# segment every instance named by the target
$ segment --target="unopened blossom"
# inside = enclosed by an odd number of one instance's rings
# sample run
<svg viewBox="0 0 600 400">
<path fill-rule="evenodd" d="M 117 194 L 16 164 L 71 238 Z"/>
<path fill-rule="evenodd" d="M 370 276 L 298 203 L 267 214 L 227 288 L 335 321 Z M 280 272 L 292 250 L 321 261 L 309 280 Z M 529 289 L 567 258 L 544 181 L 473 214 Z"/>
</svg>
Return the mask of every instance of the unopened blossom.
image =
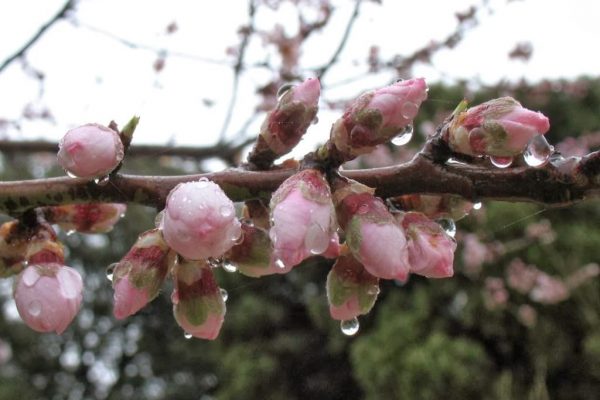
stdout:
<svg viewBox="0 0 600 400">
<path fill-rule="evenodd" d="M 194 182 L 182 183 L 174 188 L 168 196 L 162 224 L 162 229 L 165 240 L 171 248 L 186 258 L 195 260 L 221 256 L 233 246 L 241 235 L 241 228 L 232 202 L 225 194 L 218 185 L 205 179 Z"/>
<path fill-rule="evenodd" d="M 17 221 L 10 221 L 3 224 L 0 228 L 0 277 L 6 277 L 19 273 L 27 263 L 55 263 L 64 264 L 64 251 L 63 246 L 58 240 L 56 234 L 50 225 L 46 223 L 42 223 L 32 226 L 27 225 Z"/>
<path fill-rule="evenodd" d="M 383 279 L 395 279 L 404 281 L 408 278 L 409 266 L 407 243 L 404 232 L 381 199 L 374 196 L 372 189 L 353 181 L 353 182 L 339 185 L 334 193 L 338 221 L 346 236 L 346 244 L 354 257 L 360 262 L 370 274 Z"/>
<path fill-rule="evenodd" d="M 437 195 L 415 194 L 408 194 L 387 199 L 388 203 L 398 210 L 412 211 L 421 212 L 431 219 L 450 218 L 456 221 L 469 214 L 473 209 L 473 203 L 470 202 L 459 196 L 447 194 Z"/>
<path fill-rule="evenodd" d="M 250 223 L 242 223 L 243 240 L 238 244 L 232 247 L 225 257 L 228 260 L 236 265 L 239 272 L 245 275 L 253 277 L 258 277 L 272 273 L 270 269 L 271 259 L 271 242 L 267 231 Z"/>
<path fill-rule="evenodd" d="M 471 277 L 475 277 L 480 273 L 483 263 L 487 262 L 490 258 L 490 252 L 487 246 L 483 243 L 481 241 L 476 234 L 470 233 L 464 235 L 461 241 L 463 246 L 462 255 L 462 259 L 465 273 Z"/>
<path fill-rule="evenodd" d="M 359 155 L 372 151 L 375 146 L 385 143 L 404 132 L 405 128 L 412 123 L 418 112 L 421 104 L 427 97 L 427 86 L 424 79 L 419 78 L 396 82 L 389 86 L 365 93 L 351 103 L 345 111 L 343 115 L 334 125 L 331 132 L 331 139 L 338 153 L 347 161 Z"/>
<path fill-rule="evenodd" d="M 407 212 L 396 216 L 397 220 L 404 230 L 408 240 L 408 255 L 410 267 L 410 272 L 430 278 L 444 278 L 453 276 L 453 267 L 454 253 L 456 249 L 456 243 L 454 239 L 448 235 L 440 225 L 426 217 L 424 214 L 416 212 Z"/>
<path fill-rule="evenodd" d="M 134 314 L 157 296 L 169 270 L 170 265 L 174 259 L 169 253 L 170 249 L 162 237 L 161 233 L 157 228 L 142 233 L 136 242 L 120 262 L 113 265 L 112 278 L 114 293 L 114 314 L 117 319 L 122 319 Z"/>
<path fill-rule="evenodd" d="M 173 304 L 173 310 L 176 321 L 186 333 L 198 338 L 212 340 L 217 337 L 221 328 L 226 310 L 225 303 L 222 296 L 221 291 L 216 282 L 211 267 L 204 261 L 197 261 L 181 260 L 174 268 L 174 291 L 171 297 Z"/>
<path fill-rule="evenodd" d="M 273 246 L 272 261 L 281 273 L 285 273 L 305 259 L 313 255 L 320 255 L 326 252 L 331 245 L 332 240 L 337 238 L 336 233 L 337 225 L 335 221 L 335 213 L 329 186 L 322 173 L 313 169 L 306 169 L 295 174 L 282 183 L 272 197 L 270 206 L 271 210 L 272 225 L 269 233 Z"/>
<path fill-rule="evenodd" d="M 81 304 L 83 284 L 81 277 L 77 271 L 69 267 L 56 263 L 46 263 L 44 264 L 31 264 L 18 275 L 14 285 L 14 297 L 19 314 L 25 323 L 32 329 L 39 332 L 55 332 L 60 335 L 69 325 L 79 310 Z"/>
<path fill-rule="evenodd" d="M 532 138 L 537 135 L 544 135 L 549 129 L 549 119 L 540 112 L 532 111 L 521 106 L 519 102 L 510 97 L 504 97 L 489 101 L 466 110 L 456 112 L 447 129 L 444 136 L 452 150 L 461 153 L 474 156 L 485 155 L 500 157 L 511 157 L 522 153 Z"/>
<path fill-rule="evenodd" d="M 278 157 L 291 151 L 299 142 L 317 115 L 320 92 L 320 84 L 318 79 L 310 78 L 295 86 L 291 86 L 279 99 L 276 108 L 269 113 L 262 125 L 260 135 L 249 159 L 263 167 L 267 166 Z"/>
<path fill-rule="evenodd" d="M 74 204 L 44 207 L 43 211 L 48 222 L 59 225 L 64 231 L 76 231 L 82 233 L 105 233 L 111 231 L 115 225 L 124 214 L 127 208 L 126 204 L 114 203 L 90 203 L 86 204 Z"/>
<path fill-rule="evenodd" d="M 337 320 L 349 320 L 360 315 L 367 314 L 373 306 L 379 293 L 379 279 L 366 271 L 362 264 L 351 256 L 341 256 L 336 261 L 332 269 L 328 274 L 326 287 L 330 313 L 331 317 Z"/>
<path fill-rule="evenodd" d="M 62 168 L 72 175 L 77 177 L 93 179 L 106 176 L 118 166 L 124 157 L 124 148 L 118 133 L 107 127 L 97 124 L 87 124 L 68 131 L 59 143 L 58 161 Z"/>
</svg>

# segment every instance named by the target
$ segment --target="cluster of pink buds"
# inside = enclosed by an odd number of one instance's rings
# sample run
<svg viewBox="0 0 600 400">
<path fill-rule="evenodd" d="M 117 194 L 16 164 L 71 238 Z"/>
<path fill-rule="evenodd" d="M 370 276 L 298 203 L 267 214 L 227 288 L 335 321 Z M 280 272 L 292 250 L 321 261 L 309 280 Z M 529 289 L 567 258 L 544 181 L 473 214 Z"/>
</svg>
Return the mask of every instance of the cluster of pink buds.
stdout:
<svg viewBox="0 0 600 400">
<path fill-rule="evenodd" d="M 428 93 L 425 79 L 410 79 L 368 92 L 351 102 L 340 119 L 333 124 L 328 142 L 299 163 L 284 163 L 283 167 L 299 167 L 267 198 L 247 199 L 241 219 L 235 206 L 218 184 L 205 178 L 176 185 L 168 195 L 156 228 L 143 233 L 127 254 L 107 271 L 114 287 L 114 315 L 118 320 L 137 313 L 158 295 L 165 280 L 171 277 L 175 286 L 171 296 L 174 317 L 187 336 L 212 340 L 218 336 L 225 317 L 227 292 L 219 287 L 213 271 L 216 267 L 253 277 L 288 273 L 309 258 L 318 256 L 335 259 L 327 279 L 327 294 L 332 318 L 341 321 L 342 331 L 350 336 L 358 331 L 358 316 L 368 313 L 378 297 L 380 279 L 406 282 L 411 274 L 431 278 L 453 277 L 455 221 L 482 205 L 451 195 L 410 194 L 386 199 L 377 196 L 375 189 L 339 175 L 339 165 L 386 143 L 403 144 L 411 138 L 413 121 Z M 76 271 L 64 265 L 63 249 L 46 221 L 32 228 L 15 221 L 0 226 L 0 276 L 18 275 L 15 282 L 15 300 L 24 322 L 37 331 L 64 331 L 79 309 L 82 297 L 82 280 Z M 455 156 L 489 156 L 495 165 L 522 153 L 527 164 L 540 167 L 552 150 L 542 136 L 550 128 L 546 116 L 526 109 L 511 98 L 501 98 L 471 108 L 459 107 L 437 134 L 445 151 L 453 151 Z M 309 79 L 282 92 L 275 109 L 268 113 L 246 165 L 247 169 L 270 169 L 276 159 L 294 149 L 316 117 L 321 87 L 318 79 Z M 122 132 L 92 123 L 69 131 L 60 143 L 59 162 L 70 175 L 92 180 L 116 175 L 138 120 L 134 117 Z M 125 204 L 76 204 L 44 207 L 37 210 L 50 223 L 58 224 L 63 230 L 87 233 L 108 232 L 125 211 Z M 551 276 L 538 273 L 525 283 L 508 279 L 509 286 L 526 291 L 539 302 L 549 302 L 568 295 Z M 500 307 L 509 299 L 502 278 L 486 282 L 488 303 Z"/>
</svg>

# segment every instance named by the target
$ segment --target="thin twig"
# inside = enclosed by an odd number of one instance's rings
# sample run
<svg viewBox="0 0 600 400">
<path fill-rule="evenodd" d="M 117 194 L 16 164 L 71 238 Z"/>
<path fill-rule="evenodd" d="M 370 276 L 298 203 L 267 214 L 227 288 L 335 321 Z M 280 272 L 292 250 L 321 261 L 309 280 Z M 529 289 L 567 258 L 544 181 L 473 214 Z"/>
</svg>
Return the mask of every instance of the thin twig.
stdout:
<svg viewBox="0 0 600 400">
<path fill-rule="evenodd" d="M 228 107 L 223 124 L 219 137 L 219 143 L 223 142 L 226 138 L 227 132 L 233 113 L 234 108 L 236 103 L 240 77 L 243 67 L 243 63 L 246 50 L 251 35 L 254 30 L 254 20 L 256 8 L 253 0 L 249 0 L 249 23 L 246 31 L 242 33 L 243 37 L 238 53 L 238 57 L 233 69 L 233 77 L 232 90 Z"/>
<path fill-rule="evenodd" d="M 66 16 L 67 12 L 73 8 L 75 4 L 75 0 L 68 0 L 63 6 L 56 15 L 43 25 L 40 28 L 29 41 L 28 41 L 19 49 L 12 55 L 5 60 L 0 66 L 0 73 L 14 61 L 19 58 L 23 56 L 42 36 L 48 29 L 58 21 Z"/>
<path fill-rule="evenodd" d="M 317 75 L 320 80 L 323 81 L 323 78 L 328 71 L 338 60 L 338 58 L 345 46 L 352 30 L 352 28 L 359 14 L 360 6 L 362 0 L 356 0 L 354 9 L 352 15 L 348 21 L 343 35 L 337 48 L 330 59 L 325 65 L 318 69 Z"/>
<path fill-rule="evenodd" d="M 233 156 L 244 147 L 252 143 L 255 140 L 248 138 L 237 144 L 229 143 L 223 143 L 212 146 L 199 147 L 189 146 L 142 145 L 133 145 L 129 148 L 127 156 L 155 156 L 159 155 L 168 156 L 173 156 L 200 159 L 215 157 L 227 159 Z M 53 142 L 41 141 L 14 141 L 0 140 L 0 152 L 5 154 L 16 153 L 56 153 L 58 149 L 58 144 Z"/>
</svg>

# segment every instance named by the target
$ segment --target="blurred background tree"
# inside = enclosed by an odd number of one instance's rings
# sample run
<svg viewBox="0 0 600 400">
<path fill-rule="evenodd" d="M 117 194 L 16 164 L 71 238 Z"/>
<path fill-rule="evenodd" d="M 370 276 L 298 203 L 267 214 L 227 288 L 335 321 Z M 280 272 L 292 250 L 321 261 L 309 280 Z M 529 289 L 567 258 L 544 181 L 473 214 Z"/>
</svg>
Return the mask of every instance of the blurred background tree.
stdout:
<svg viewBox="0 0 600 400">
<path fill-rule="evenodd" d="M 62 336 L 34 333 L 21 322 L 12 299 L 12 280 L 0 280 L 0 399 L 304 399 L 596 399 L 600 391 L 600 309 L 598 200 L 591 200 L 566 209 L 552 209 L 537 205 L 484 202 L 483 207 L 459 222 L 454 279 L 430 280 L 414 276 L 404 285 L 386 280 L 374 310 L 361 320 L 360 332 L 352 339 L 341 334 L 338 322 L 330 320 L 325 293 L 325 279 L 332 262 L 319 258 L 310 259 L 286 275 L 253 279 L 219 270 L 217 279 L 228 292 L 226 321 L 217 341 L 186 340 L 171 316 L 170 288 L 167 284 L 159 297 L 134 317 L 118 322 L 112 316 L 112 290 L 106 278 L 106 266 L 122 257 L 140 232 L 153 226 L 156 210 L 131 205 L 125 218 L 108 235 L 59 234 L 69 250 L 68 263 L 83 273 L 85 285 L 84 306 L 71 327 Z M 563 154 L 581 155 L 600 147 L 600 80 L 592 77 L 579 79 L 473 85 L 472 81 L 430 85 L 429 98 L 417 119 L 414 141 L 407 147 L 383 146 L 375 156 L 365 156 L 353 162 L 353 167 L 379 166 L 408 160 L 440 121 L 466 96 L 475 103 L 510 94 L 529 108 L 542 111 L 553 122 L 547 137 Z M 325 27 L 330 17 L 329 2 L 264 2 L 250 2 L 250 22 L 257 8 L 297 3 L 318 15 L 293 37 L 275 29 L 268 35 L 249 24 L 239 31 L 241 40 L 230 63 L 235 82 L 246 67 L 244 53 L 248 38 L 262 37 L 273 56 L 263 66 L 270 72 L 260 85 L 257 111 L 240 123 L 240 135 L 232 135 L 225 121 L 216 157 L 209 160 L 175 154 L 177 147 L 126 159 L 124 172 L 163 175 L 200 172 L 235 162 L 240 156 L 227 151 L 253 134 L 262 112 L 272 106 L 279 85 L 308 73 L 327 74 L 329 63 L 309 71 L 300 69 L 294 54 L 311 34 Z M 445 39 L 430 43 L 408 55 L 383 59 L 373 46 L 364 75 L 387 71 L 386 80 L 409 76 L 414 65 L 430 62 L 433 53 L 455 46 L 480 14 L 485 5 L 457 15 L 458 25 Z M 2 181 L 62 175 L 52 154 L 24 152 L 3 150 L 0 167 Z M 6 137 L 33 120 L 51 120 L 52 113 L 25 113 L 15 119 L 2 119 Z M 170 53 L 157 51 L 153 66 L 157 75 L 168 64 Z M 521 45 L 512 56 L 527 58 L 533 49 Z M 338 110 L 346 101 L 342 99 L 325 103 L 324 109 Z M 234 83 L 229 107 L 234 109 L 237 87 Z M 60 18 L 78 19 L 72 10 Z M 360 16 L 351 14 L 347 28 Z M 338 61 L 332 53 L 331 66 Z"/>
</svg>

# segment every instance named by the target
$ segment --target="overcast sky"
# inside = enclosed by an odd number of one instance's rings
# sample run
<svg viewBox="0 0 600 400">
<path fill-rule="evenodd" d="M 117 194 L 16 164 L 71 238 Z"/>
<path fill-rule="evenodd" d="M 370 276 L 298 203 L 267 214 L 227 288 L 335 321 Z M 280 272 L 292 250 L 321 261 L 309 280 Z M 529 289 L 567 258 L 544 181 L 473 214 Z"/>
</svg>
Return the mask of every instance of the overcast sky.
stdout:
<svg viewBox="0 0 600 400">
<path fill-rule="evenodd" d="M 232 83 L 226 48 L 239 42 L 236 29 L 247 21 L 247 0 L 234 0 L 218 2 L 149 0 L 80 0 L 75 17 L 83 26 L 64 21 L 57 23 L 27 54 L 28 63 L 45 74 L 44 94 L 39 98 L 39 85 L 24 72 L 20 62 L 15 62 L 0 75 L 0 119 L 17 119 L 26 104 L 50 108 L 56 122 L 23 122 L 20 131 L 11 130 L 11 137 L 30 139 L 41 138 L 57 141 L 68 128 L 88 122 L 107 123 L 111 118 L 123 124 L 133 114 L 141 115 L 141 123 L 135 139 L 137 143 L 209 144 L 216 140 L 223 121 Z M 482 12 L 480 21 L 454 51 L 441 51 L 434 59 L 434 65 L 418 67 L 414 72 L 430 81 L 466 79 L 475 83 L 494 83 L 501 79 L 517 80 L 524 78 L 534 81 L 544 78 L 571 78 L 583 74 L 597 75 L 600 70 L 600 54 L 597 49 L 600 38 L 600 2 L 596 0 L 523 0 L 519 1 L 489 0 L 491 12 Z M 365 69 L 354 64 L 364 62 L 370 45 L 381 46 L 383 57 L 410 52 L 433 39 L 442 39 L 456 27 L 455 12 L 464 10 L 477 1 L 461 0 L 450 1 L 422 0 L 416 1 L 384 0 L 381 6 L 366 1 L 339 64 L 327 77 L 326 84 L 334 84 Z M 0 2 L 0 63 L 9 56 L 64 4 L 64 0 L 21 0 Z M 320 35 L 310 38 L 303 48 L 302 63 L 306 66 L 319 66 L 328 60 L 337 44 L 353 8 L 353 1 L 332 0 L 336 7 L 329 27 Z M 255 87 L 271 77 L 265 70 L 254 69 L 243 74 L 235 116 L 228 134 L 233 135 L 251 113 L 256 102 Z M 163 71 L 157 74 L 152 67 L 157 54 L 144 50 L 133 50 L 90 26 L 133 42 L 224 62 L 220 64 L 180 57 L 169 57 Z M 257 27 L 267 29 L 280 21 L 291 33 L 297 28 L 294 8 L 285 4 L 279 11 L 262 10 L 257 16 Z M 328 99 L 342 98 L 389 82 L 390 75 L 382 74 L 324 93 Z M 335 114 L 323 112 L 299 151 L 309 151 L 316 141 L 325 140 Z M 522 40 L 533 44 L 533 55 L 528 63 L 508 59 L 508 53 Z M 258 40 L 250 43 L 248 60 L 264 60 L 266 51 Z M 179 28 L 173 35 L 165 34 L 165 27 L 175 20 Z M 214 106 L 206 107 L 205 100 L 214 101 Z"/>
</svg>

